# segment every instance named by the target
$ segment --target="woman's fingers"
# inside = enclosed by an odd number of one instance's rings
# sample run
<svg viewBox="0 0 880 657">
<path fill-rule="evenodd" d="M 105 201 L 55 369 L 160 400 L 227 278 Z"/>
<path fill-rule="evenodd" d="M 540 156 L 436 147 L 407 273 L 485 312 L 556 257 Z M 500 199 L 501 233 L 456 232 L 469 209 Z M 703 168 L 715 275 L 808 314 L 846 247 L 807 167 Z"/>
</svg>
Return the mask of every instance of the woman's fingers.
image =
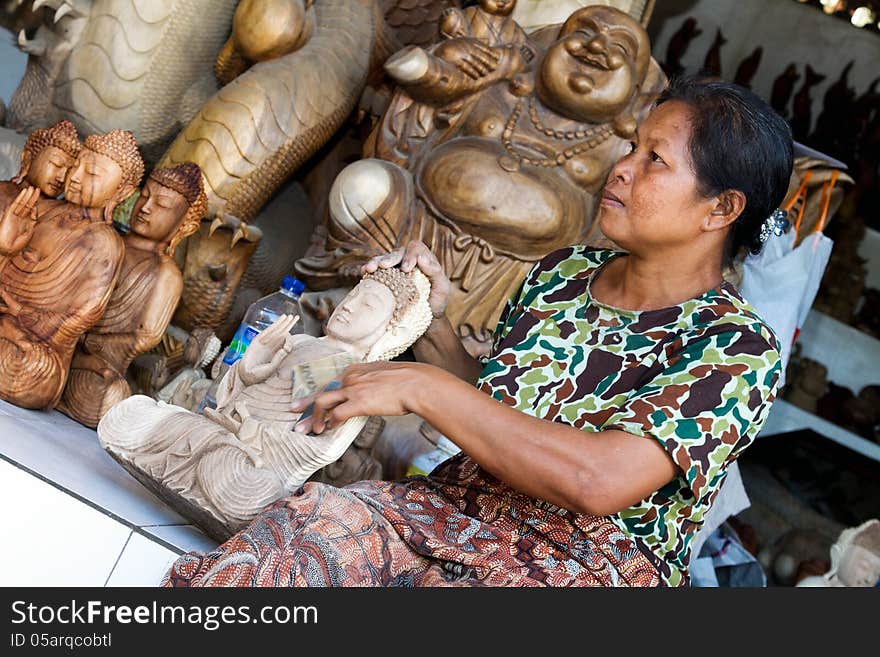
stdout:
<svg viewBox="0 0 880 657">
<path fill-rule="evenodd" d="M 291 410 L 294 412 L 301 412 L 305 411 L 308 407 L 314 400 L 316 394 L 312 394 L 295 400 L 291 404 Z"/>
<path fill-rule="evenodd" d="M 374 273 L 379 267 L 386 268 L 394 267 L 399 264 L 404 257 L 405 249 L 399 248 L 385 254 L 377 256 L 368 261 L 362 268 L 362 273 Z"/>
<path fill-rule="evenodd" d="M 436 261 L 435 257 L 425 244 L 419 241 L 411 241 L 407 246 L 404 256 L 401 262 L 401 270 L 405 272 L 412 271 L 417 265 L 427 276 L 428 274 L 422 265 L 431 261 Z"/>
<path fill-rule="evenodd" d="M 302 433 L 314 433 L 318 434 L 322 433 L 327 426 L 326 419 L 328 412 L 341 403 L 347 400 L 347 394 L 344 390 L 338 389 L 330 391 L 319 393 L 315 395 L 310 416 L 304 420 L 301 419 L 296 426 L 295 430 Z"/>
</svg>

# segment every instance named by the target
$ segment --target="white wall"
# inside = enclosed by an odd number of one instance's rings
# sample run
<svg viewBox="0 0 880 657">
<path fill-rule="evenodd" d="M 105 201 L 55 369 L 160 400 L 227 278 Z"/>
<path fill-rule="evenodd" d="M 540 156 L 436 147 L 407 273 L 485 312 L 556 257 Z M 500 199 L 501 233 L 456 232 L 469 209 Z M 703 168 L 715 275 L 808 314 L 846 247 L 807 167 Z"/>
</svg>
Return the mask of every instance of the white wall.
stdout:
<svg viewBox="0 0 880 657">
<path fill-rule="evenodd" d="M 796 63 L 801 76 L 794 88 L 796 93 L 803 81 L 805 64 L 809 63 L 813 69 L 827 77 L 811 89 L 813 126 L 821 108 L 825 91 L 838 77 L 851 58 L 856 60 L 849 76 L 849 84 L 861 94 L 880 73 L 880 34 L 875 30 L 854 27 L 849 23 L 793 0 L 658 0 L 649 27 L 654 55 L 658 61 L 663 61 L 671 37 L 689 16 L 696 18 L 701 34 L 691 42 L 682 60 L 687 73 L 695 73 L 700 69 L 719 27 L 728 42 L 721 47 L 722 76 L 732 80 L 739 65 L 757 46 L 763 46 L 763 55 L 752 84 L 753 91 L 769 100 L 773 82 L 791 62 Z"/>
</svg>

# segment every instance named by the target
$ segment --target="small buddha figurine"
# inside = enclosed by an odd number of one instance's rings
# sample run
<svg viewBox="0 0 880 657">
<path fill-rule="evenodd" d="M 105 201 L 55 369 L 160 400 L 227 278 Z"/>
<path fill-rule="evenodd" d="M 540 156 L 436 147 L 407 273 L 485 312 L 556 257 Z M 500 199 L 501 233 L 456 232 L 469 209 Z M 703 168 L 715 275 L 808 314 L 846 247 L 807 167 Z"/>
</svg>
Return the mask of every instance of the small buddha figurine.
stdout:
<svg viewBox="0 0 880 657">
<path fill-rule="evenodd" d="M 445 10 L 440 23 L 440 33 L 442 38 L 449 39 L 468 37 L 478 38 L 491 46 L 525 40 L 525 32 L 510 16 L 516 5 L 516 0 L 480 0 L 479 5 L 460 9 L 453 7 Z"/>
<path fill-rule="evenodd" d="M 182 275 L 173 258 L 175 247 L 185 238 L 196 231 L 207 210 L 207 201 L 200 167 L 188 161 L 172 168 L 157 169 L 151 173 L 132 211 L 131 231 L 124 237 L 125 251 L 120 275 L 104 314 L 82 339 L 74 355 L 67 384 L 58 408 L 85 425 L 94 427 L 110 407 L 132 394 L 125 375 L 127 368 L 135 357 L 155 347 L 161 340 L 179 301 L 183 285 Z"/>
<path fill-rule="evenodd" d="M 103 315 L 118 276 L 124 251 L 122 239 L 111 226 L 114 208 L 134 192 L 142 177 L 144 166 L 133 135 L 127 131 L 115 130 L 105 134 L 89 136 L 65 180 L 63 200 L 43 200 L 37 206 L 37 221 L 27 247 L 16 256 L 0 260 L 0 398 L 23 407 L 37 409 L 54 407 L 63 392 L 70 363 L 77 341 Z"/>
<path fill-rule="evenodd" d="M 838 540 L 831 548 L 831 569 L 823 575 L 806 577 L 797 583 L 798 587 L 880 587 L 880 520 L 875 518 L 867 521 L 857 527 L 844 529 Z"/>
<path fill-rule="evenodd" d="M 365 426 L 368 418 L 353 418 L 317 438 L 293 430 L 303 414 L 291 411 L 292 402 L 326 388 L 350 363 L 390 359 L 406 350 L 430 325 L 429 281 L 419 270 L 406 274 L 397 269 L 381 269 L 363 279 L 336 308 L 321 337 L 288 333 L 298 319 L 285 315 L 256 337 L 240 360 L 227 371 L 216 394 L 217 406 L 201 415 L 137 394 L 111 408 L 98 425 L 98 436 L 105 449 L 145 485 L 219 540 L 223 540 L 249 522 L 266 504 L 291 493 L 323 467 L 339 459 Z"/>
<path fill-rule="evenodd" d="M 53 199 L 61 194 L 67 174 L 79 155 L 81 145 L 74 124 L 65 120 L 47 128 L 35 130 L 28 137 L 22 150 L 20 171 L 13 180 L 0 182 L 0 252 L 0 256 L 10 257 L 19 254 L 30 240 L 36 221 L 38 201 L 42 198 Z"/>
</svg>

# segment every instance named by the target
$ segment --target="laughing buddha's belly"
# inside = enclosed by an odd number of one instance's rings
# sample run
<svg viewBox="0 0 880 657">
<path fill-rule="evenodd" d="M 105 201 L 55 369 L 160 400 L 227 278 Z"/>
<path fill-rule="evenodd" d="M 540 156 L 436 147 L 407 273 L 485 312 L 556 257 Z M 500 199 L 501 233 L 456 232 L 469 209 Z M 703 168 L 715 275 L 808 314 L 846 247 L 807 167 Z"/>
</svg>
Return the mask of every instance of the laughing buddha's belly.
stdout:
<svg viewBox="0 0 880 657">
<path fill-rule="evenodd" d="M 517 171 L 504 170 L 498 160 L 507 153 L 497 141 L 468 136 L 449 142 L 433 150 L 418 174 L 419 193 L 444 217 L 452 221 L 464 231 L 484 239 L 498 249 L 520 255 L 540 257 L 555 249 L 576 242 L 586 228 L 584 194 L 569 181 L 561 168 L 520 167 Z"/>
</svg>

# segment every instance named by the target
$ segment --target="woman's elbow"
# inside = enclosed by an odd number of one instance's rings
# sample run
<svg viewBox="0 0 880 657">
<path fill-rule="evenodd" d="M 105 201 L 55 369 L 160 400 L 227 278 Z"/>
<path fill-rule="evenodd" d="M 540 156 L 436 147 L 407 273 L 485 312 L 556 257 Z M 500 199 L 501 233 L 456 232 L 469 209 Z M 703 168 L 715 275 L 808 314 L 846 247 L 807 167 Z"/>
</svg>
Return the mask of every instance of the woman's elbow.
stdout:
<svg viewBox="0 0 880 657">
<path fill-rule="evenodd" d="M 575 485 L 566 497 L 569 499 L 568 508 L 576 513 L 597 516 L 607 516 L 615 514 L 624 509 L 627 505 L 621 502 L 610 479 L 598 473 L 581 470 L 574 476 Z"/>
</svg>

